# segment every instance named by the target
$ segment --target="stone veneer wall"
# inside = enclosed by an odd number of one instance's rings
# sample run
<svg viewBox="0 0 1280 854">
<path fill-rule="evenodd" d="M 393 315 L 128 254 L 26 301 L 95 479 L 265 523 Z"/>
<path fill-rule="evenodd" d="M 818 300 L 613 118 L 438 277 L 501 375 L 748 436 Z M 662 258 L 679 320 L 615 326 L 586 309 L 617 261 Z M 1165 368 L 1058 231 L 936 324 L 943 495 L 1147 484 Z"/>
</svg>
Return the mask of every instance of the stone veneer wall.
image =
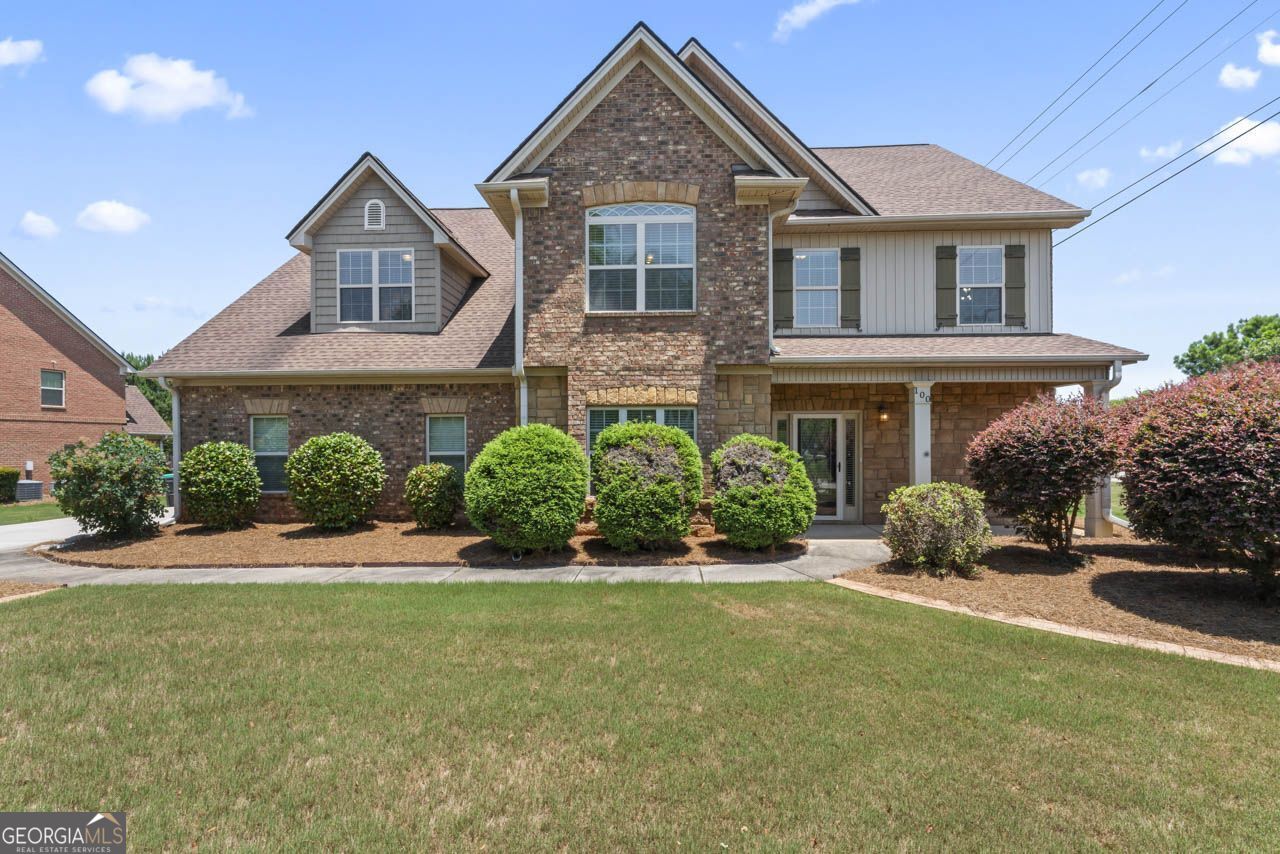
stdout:
<svg viewBox="0 0 1280 854">
<path fill-rule="evenodd" d="M 772 437 L 771 377 L 768 373 L 758 374 L 730 374 L 717 374 L 715 386 L 715 427 L 714 444 L 718 445 L 740 433 L 754 433 Z"/>
<path fill-rule="evenodd" d="M 265 401 L 285 401 L 271 408 L 283 408 L 289 419 L 289 447 L 291 451 L 313 436 L 342 431 L 351 432 L 369 441 L 382 455 L 388 478 L 374 517 L 385 519 L 408 519 L 408 509 L 402 502 L 404 480 L 409 470 L 425 461 L 425 411 L 466 414 L 468 461 L 493 437 L 519 421 L 514 385 L 509 381 L 492 383 L 356 385 L 237 386 L 180 386 L 182 424 L 181 439 L 184 451 L 204 441 L 224 440 L 248 443 L 250 409 L 261 411 Z M 287 496 L 263 496 L 258 521 L 293 521 L 298 518 Z"/>
<path fill-rule="evenodd" d="M 971 484 L 963 458 L 971 438 L 1008 411 L 1046 391 L 1052 391 L 1052 386 L 1036 383 L 937 383 L 932 388 L 932 472 L 934 480 L 945 480 Z"/>
<path fill-rule="evenodd" d="M 566 431 L 568 427 L 567 414 L 567 378 L 563 375 L 527 375 L 528 423 L 544 423 Z"/>
</svg>

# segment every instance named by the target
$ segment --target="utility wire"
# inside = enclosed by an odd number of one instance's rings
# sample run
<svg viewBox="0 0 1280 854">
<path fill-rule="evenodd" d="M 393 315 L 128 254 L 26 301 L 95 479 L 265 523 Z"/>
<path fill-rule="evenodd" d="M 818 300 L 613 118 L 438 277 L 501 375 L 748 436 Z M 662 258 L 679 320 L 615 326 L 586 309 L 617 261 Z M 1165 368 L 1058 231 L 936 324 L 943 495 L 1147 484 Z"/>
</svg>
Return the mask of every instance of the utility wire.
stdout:
<svg viewBox="0 0 1280 854">
<path fill-rule="evenodd" d="M 1044 187 L 1118 133 L 1173 92 L 1190 80 L 1255 31 L 1268 23 L 1280 13 L 1280 8 L 1270 13 L 1246 30 L 1239 36 L 1203 63 L 1118 126 L 1044 180 L 1037 187 Z"/>
<path fill-rule="evenodd" d="M 1083 233 L 1142 198 L 1224 148 L 1240 139 L 1280 115 L 1280 109 L 1256 124 L 1193 161 L 1102 216 L 1080 230 L 1053 244 L 1054 249 Z"/>
<path fill-rule="evenodd" d="M 1182 0 L 1182 2 L 1160 21 L 1099 76 L 1093 80 L 1090 84 L 1069 103 L 1059 111 L 1044 125 L 1018 148 L 996 167 L 997 171 L 1001 169 L 1050 127 L 1066 112 L 1077 103 L 1112 71 L 1165 24 L 1172 17 L 1186 5 L 1191 0 Z"/>
<path fill-rule="evenodd" d="M 983 166 L 988 166 L 1006 150 L 1066 95 L 1073 88 L 1113 51 L 1166 1 L 1158 0 L 1153 7 L 1116 41 L 1073 81 L 1065 88 L 1038 114 L 1002 146 Z"/>
<path fill-rule="evenodd" d="M 1025 183 L 1029 183 L 1056 163 L 1078 145 L 1089 137 L 1132 103 L 1151 89 L 1162 79 L 1255 5 L 1260 0 L 1251 0 L 1229 19 L 1174 62 L 1087 132 L 1073 142 L 1069 146 L 1029 177 Z"/>
</svg>

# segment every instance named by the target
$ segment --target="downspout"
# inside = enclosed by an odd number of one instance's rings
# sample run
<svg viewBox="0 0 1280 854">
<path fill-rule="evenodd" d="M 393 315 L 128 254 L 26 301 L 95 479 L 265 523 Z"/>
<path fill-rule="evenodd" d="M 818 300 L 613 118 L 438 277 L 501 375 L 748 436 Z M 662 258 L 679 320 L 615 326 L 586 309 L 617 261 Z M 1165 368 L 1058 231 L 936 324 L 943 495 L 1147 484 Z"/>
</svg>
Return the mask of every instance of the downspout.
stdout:
<svg viewBox="0 0 1280 854">
<path fill-rule="evenodd" d="M 515 306 L 515 354 L 513 372 L 518 382 L 519 410 L 519 423 L 522 427 L 528 423 L 528 394 L 527 379 L 524 367 L 524 330 L 523 307 L 524 300 L 523 275 L 523 214 L 518 190 L 513 188 L 509 194 L 515 220 L 514 252 Z"/>
<path fill-rule="evenodd" d="M 171 451 L 172 457 L 171 468 L 173 476 L 173 497 L 174 519 L 179 518 L 181 497 L 179 485 L 179 464 L 181 456 L 181 410 L 179 394 L 177 388 L 168 383 L 167 378 L 159 377 L 158 381 L 161 386 L 171 393 Z"/>
<path fill-rule="evenodd" d="M 1117 359 L 1113 361 L 1111 372 L 1111 378 L 1098 386 L 1098 396 L 1105 404 L 1109 405 L 1109 393 L 1122 381 L 1123 373 L 1123 362 Z M 1116 517 L 1112 513 L 1112 479 L 1109 475 L 1104 481 L 1102 491 L 1103 516 L 1112 524 L 1127 528 L 1129 527 L 1127 522 Z"/>
</svg>

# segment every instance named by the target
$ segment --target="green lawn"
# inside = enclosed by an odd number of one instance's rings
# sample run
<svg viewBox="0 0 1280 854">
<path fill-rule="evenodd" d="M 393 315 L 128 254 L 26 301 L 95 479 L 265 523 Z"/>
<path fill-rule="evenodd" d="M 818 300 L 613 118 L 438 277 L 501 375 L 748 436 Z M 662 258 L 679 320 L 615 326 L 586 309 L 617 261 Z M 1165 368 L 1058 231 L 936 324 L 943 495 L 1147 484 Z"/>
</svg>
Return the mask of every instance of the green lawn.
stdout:
<svg viewBox="0 0 1280 854">
<path fill-rule="evenodd" d="M 0 526 L 4 525 L 47 520 L 50 519 L 61 518 L 65 515 L 54 502 L 39 502 L 37 503 L 12 503 L 0 504 Z"/>
<path fill-rule="evenodd" d="M 0 810 L 124 809 L 135 850 L 184 848 L 394 850 L 437 848 L 624 850 L 642 847 L 689 850 L 759 849 L 1261 849 L 1275 845 L 1280 754 L 1280 676 L 1035 632 L 863 596 L 828 585 L 478 585 L 80 587 L 0 607 Z"/>
</svg>

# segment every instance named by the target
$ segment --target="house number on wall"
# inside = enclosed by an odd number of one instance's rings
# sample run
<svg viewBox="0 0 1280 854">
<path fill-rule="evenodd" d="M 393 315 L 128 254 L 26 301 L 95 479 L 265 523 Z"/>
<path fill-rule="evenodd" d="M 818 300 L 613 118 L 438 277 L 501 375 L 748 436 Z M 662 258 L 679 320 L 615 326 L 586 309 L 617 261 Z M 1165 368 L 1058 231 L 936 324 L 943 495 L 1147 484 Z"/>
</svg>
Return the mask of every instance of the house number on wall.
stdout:
<svg viewBox="0 0 1280 854">
<path fill-rule="evenodd" d="M 916 404 L 922 405 L 931 404 L 931 394 L 930 390 L 917 388 L 913 390 Z"/>
</svg>

